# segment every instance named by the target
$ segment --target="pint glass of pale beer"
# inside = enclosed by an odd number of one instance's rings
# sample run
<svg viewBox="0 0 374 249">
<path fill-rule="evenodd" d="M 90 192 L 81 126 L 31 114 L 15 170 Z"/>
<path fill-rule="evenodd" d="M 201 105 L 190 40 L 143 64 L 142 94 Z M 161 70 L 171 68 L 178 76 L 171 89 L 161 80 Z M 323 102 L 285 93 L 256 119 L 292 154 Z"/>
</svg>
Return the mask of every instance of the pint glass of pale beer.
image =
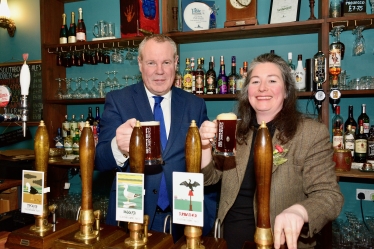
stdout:
<svg viewBox="0 0 374 249">
<path fill-rule="evenodd" d="M 215 147 L 214 151 L 215 155 L 230 156 L 234 156 L 234 152 L 236 145 L 236 134 L 237 116 L 233 113 L 223 113 L 218 115 L 216 119 L 217 125 Z"/>
<path fill-rule="evenodd" d="M 146 150 L 145 161 L 145 165 L 161 165 L 162 163 L 161 149 L 160 134 L 160 122 L 158 121 L 150 121 L 146 122 L 140 122 L 142 131 L 145 138 L 145 146 Z"/>
</svg>

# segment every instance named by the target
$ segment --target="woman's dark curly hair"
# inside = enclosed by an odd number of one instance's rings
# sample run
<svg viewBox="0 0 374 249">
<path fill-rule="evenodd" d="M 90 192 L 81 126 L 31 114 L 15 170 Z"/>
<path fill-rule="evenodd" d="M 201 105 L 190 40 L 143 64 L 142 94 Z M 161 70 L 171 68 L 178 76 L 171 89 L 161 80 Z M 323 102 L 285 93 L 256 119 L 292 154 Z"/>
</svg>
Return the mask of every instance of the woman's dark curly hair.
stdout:
<svg viewBox="0 0 374 249">
<path fill-rule="evenodd" d="M 237 107 L 238 117 L 242 120 L 238 122 L 237 133 L 237 142 L 240 144 L 244 144 L 249 134 L 249 131 L 253 129 L 253 124 L 257 124 L 256 114 L 248 99 L 248 87 L 251 77 L 253 71 L 256 66 L 262 63 L 273 63 L 278 66 L 282 74 L 282 78 L 285 84 L 286 96 L 281 111 L 274 117 L 273 124 L 280 132 L 277 138 L 284 144 L 294 137 L 298 125 L 302 118 L 302 114 L 297 109 L 297 97 L 294 79 L 292 76 L 288 63 L 279 56 L 271 53 L 266 53 L 257 57 L 250 63 L 246 80 L 238 97 L 238 102 Z"/>
</svg>

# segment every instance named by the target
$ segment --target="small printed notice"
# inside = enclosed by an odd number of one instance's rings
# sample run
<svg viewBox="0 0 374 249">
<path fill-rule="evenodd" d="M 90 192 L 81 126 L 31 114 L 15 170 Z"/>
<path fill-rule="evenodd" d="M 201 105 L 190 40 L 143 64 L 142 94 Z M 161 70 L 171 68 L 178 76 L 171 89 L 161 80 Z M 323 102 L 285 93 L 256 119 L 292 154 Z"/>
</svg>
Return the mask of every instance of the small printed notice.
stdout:
<svg viewBox="0 0 374 249">
<path fill-rule="evenodd" d="M 116 188 L 117 192 L 116 201 L 116 220 L 130 222 L 143 223 L 144 215 L 144 174 L 121 172 L 117 172 L 117 184 Z"/>
<path fill-rule="evenodd" d="M 198 226 L 202 227 L 204 218 L 203 215 L 204 189 L 204 183 L 203 174 L 199 173 L 195 173 L 173 172 L 173 223 L 188 225 Z"/>
<path fill-rule="evenodd" d="M 40 171 L 33 171 L 23 170 L 22 177 L 22 199 L 21 212 L 36 215 L 43 215 L 43 201 L 44 179 L 44 172 Z"/>
</svg>

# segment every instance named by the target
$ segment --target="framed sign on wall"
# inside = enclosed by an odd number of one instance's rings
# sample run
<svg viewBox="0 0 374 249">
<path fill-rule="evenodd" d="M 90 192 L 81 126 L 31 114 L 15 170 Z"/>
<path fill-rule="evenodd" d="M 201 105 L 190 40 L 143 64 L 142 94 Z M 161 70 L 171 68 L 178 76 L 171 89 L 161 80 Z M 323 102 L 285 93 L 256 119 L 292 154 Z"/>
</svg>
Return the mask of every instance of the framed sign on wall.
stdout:
<svg viewBox="0 0 374 249">
<path fill-rule="evenodd" d="M 280 23 L 299 21 L 300 4 L 300 0 L 272 0 L 269 18 L 269 24 Z"/>
</svg>

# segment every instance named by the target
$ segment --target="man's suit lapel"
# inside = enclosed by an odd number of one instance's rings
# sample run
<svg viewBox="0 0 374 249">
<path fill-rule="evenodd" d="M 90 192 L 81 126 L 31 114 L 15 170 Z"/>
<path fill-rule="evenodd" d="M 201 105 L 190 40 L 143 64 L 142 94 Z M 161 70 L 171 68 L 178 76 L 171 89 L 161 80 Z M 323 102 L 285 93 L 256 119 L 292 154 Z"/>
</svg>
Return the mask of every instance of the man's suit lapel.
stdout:
<svg viewBox="0 0 374 249">
<path fill-rule="evenodd" d="M 154 117 L 152 112 L 152 108 L 150 106 L 146 92 L 144 87 L 143 82 L 140 82 L 135 85 L 133 93 L 131 97 L 132 97 L 134 104 L 138 110 L 139 113 L 141 117 L 141 121 L 153 121 Z"/>
</svg>

